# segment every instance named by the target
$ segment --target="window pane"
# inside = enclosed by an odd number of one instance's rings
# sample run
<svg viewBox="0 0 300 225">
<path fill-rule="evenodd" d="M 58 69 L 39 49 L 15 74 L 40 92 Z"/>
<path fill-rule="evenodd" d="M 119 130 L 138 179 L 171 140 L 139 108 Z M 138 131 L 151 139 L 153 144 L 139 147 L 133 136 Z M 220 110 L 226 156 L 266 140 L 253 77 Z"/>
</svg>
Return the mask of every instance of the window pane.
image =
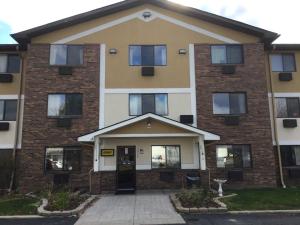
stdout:
<svg viewBox="0 0 300 225">
<path fill-rule="evenodd" d="M 242 145 L 242 153 L 243 167 L 246 168 L 250 168 L 251 166 L 251 157 L 250 150 L 249 146 L 244 145 L 243 147 Z"/>
<path fill-rule="evenodd" d="M 166 146 L 167 162 L 167 167 L 170 168 L 180 168 L 180 151 L 179 147 L 175 146 Z"/>
<path fill-rule="evenodd" d="M 135 116 L 143 114 L 142 113 L 142 98 L 140 94 L 132 94 L 129 96 L 130 114 L 131 116 Z"/>
<path fill-rule="evenodd" d="M 50 48 L 50 64 L 53 65 L 66 65 L 67 61 L 67 45 L 51 45 Z"/>
<path fill-rule="evenodd" d="M 221 64 L 226 63 L 226 47 L 224 46 L 211 46 L 212 63 L 215 64 Z"/>
<path fill-rule="evenodd" d="M 155 113 L 155 98 L 154 94 L 143 94 L 142 97 L 142 112 L 143 114 L 150 113 Z"/>
<path fill-rule="evenodd" d="M 155 65 L 159 66 L 162 65 L 166 65 L 167 63 L 167 51 L 166 46 L 155 46 Z"/>
<path fill-rule="evenodd" d="M 68 53 L 67 64 L 70 65 L 82 65 L 83 63 L 83 46 L 74 45 L 70 45 L 69 47 L 68 45 Z"/>
<path fill-rule="evenodd" d="M 130 60 L 129 64 L 135 66 L 141 65 L 141 46 L 129 46 L 129 60 Z"/>
<path fill-rule="evenodd" d="M 233 93 L 231 94 L 230 95 L 230 114 L 241 114 L 246 113 L 246 103 L 245 94 Z"/>
<path fill-rule="evenodd" d="M 3 120 L 4 120 L 4 101 L 2 100 L 0 100 L 0 121 Z"/>
<path fill-rule="evenodd" d="M 61 94 L 54 94 L 52 95 L 48 95 L 48 116 L 61 116 L 65 115 L 65 95 Z"/>
<path fill-rule="evenodd" d="M 236 168 L 243 168 L 243 161 L 242 150 L 242 146 L 238 145 L 234 145 L 233 147 L 232 145 L 233 162 L 233 167 Z"/>
<path fill-rule="evenodd" d="M 286 54 L 282 56 L 283 60 L 283 70 L 287 72 L 294 72 L 295 70 L 295 62 L 294 55 L 290 54 Z"/>
<path fill-rule="evenodd" d="M 12 73 L 19 73 L 20 69 L 20 57 L 17 55 L 8 55 L 8 65 L 7 72 Z"/>
<path fill-rule="evenodd" d="M 142 46 L 142 65 L 145 66 L 154 66 L 154 46 Z"/>
<path fill-rule="evenodd" d="M 70 94 L 66 95 L 66 115 L 82 115 L 82 95 L 80 94 Z"/>
<path fill-rule="evenodd" d="M 64 170 L 71 171 L 80 171 L 80 163 L 81 153 L 80 149 L 76 148 L 67 147 L 69 148 L 65 148 L 64 157 Z"/>
<path fill-rule="evenodd" d="M 292 146 L 280 146 L 281 158 L 283 167 L 284 166 L 293 166 L 295 165 L 294 152 L 292 148 Z"/>
<path fill-rule="evenodd" d="M 45 167 L 47 171 L 54 170 L 62 170 L 63 168 L 63 148 L 47 148 L 46 150 Z"/>
<path fill-rule="evenodd" d="M 288 115 L 286 116 L 293 118 L 299 118 L 300 116 L 300 111 L 299 98 L 286 98 L 287 109 Z"/>
<path fill-rule="evenodd" d="M 156 94 L 155 97 L 156 110 L 156 114 L 161 115 L 167 115 L 168 113 L 168 98 L 167 94 Z"/>
<path fill-rule="evenodd" d="M 15 121 L 16 119 L 17 104 L 17 100 L 7 100 L 5 103 L 5 118 L 3 118 L 7 121 Z"/>
<path fill-rule="evenodd" d="M 286 99 L 284 98 L 276 98 L 276 103 L 277 113 L 277 117 L 280 118 L 286 118 L 288 117 L 287 112 L 287 106 Z"/>
<path fill-rule="evenodd" d="M 228 151 L 227 146 L 217 146 L 217 167 L 220 168 L 225 168 L 226 159 L 228 155 Z"/>
<path fill-rule="evenodd" d="M 0 55 L 0 73 L 4 73 L 7 72 L 7 55 L 1 54 Z"/>
<path fill-rule="evenodd" d="M 274 54 L 272 55 L 271 55 L 272 71 L 276 72 L 277 70 L 278 72 L 283 71 L 283 69 L 282 56 L 279 54 Z"/>
<path fill-rule="evenodd" d="M 165 168 L 166 166 L 166 151 L 164 146 L 152 146 L 152 168 Z"/>
<path fill-rule="evenodd" d="M 241 64 L 243 61 L 242 50 L 242 46 L 238 45 L 234 45 L 232 46 L 227 46 L 227 63 L 232 64 Z"/>
<path fill-rule="evenodd" d="M 229 94 L 223 93 L 215 93 L 217 94 L 213 94 L 213 110 L 214 114 L 228 114 L 230 113 L 229 104 Z"/>
</svg>

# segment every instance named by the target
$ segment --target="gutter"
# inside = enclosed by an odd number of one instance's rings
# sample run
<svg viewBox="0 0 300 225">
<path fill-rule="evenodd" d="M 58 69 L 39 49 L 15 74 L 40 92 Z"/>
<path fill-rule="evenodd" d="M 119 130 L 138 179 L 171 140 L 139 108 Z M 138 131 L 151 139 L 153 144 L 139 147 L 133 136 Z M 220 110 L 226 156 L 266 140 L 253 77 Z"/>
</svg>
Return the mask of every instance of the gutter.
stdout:
<svg viewBox="0 0 300 225">
<path fill-rule="evenodd" d="M 285 190 L 286 186 L 284 180 L 283 172 L 281 155 L 278 135 L 277 128 L 277 124 L 275 112 L 275 99 L 272 81 L 271 68 L 269 53 L 267 58 L 268 68 L 268 77 L 270 85 L 271 97 L 271 101 L 272 109 L 271 109 L 273 124 L 273 129 L 276 146 L 278 158 L 279 169 L 281 185 Z M 273 47 L 273 50 L 275 50 L 275 47 Z"/>
</svg>

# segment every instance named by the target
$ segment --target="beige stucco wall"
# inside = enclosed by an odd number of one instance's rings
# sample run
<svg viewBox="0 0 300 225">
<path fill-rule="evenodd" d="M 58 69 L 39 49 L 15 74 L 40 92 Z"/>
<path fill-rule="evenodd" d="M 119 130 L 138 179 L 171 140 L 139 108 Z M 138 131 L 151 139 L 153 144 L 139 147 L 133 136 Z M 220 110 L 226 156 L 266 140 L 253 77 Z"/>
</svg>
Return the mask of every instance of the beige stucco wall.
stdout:
<svg viewBox="0 0 300 225">
<path fill-rule="evenodd" d="M 106 93 L 105 96 L 105 126 L 111 125 L 116 123 L 130 118 L 129 113 L 129 94 L 110 94 Z M 191 101 L 190 94 L 184 93 L 180 94 L 176 94 L 172 93 L 173 94 L 168 94 L 168 104 L 169 114 L 167 117 L 178 121 L 181 114 L 182 115 L 192 115 L 191 108 Z"/>
<path fill-rule="evenodd" d="M 300 118 L 297 118 L 298 127 L 294 128 L 284 128 L 283 125 L 283 120 L 282 118 L 278 118 L 276 119 L 277 125 L 278 137 L 280 145 L 300 145 Z"/>
<path fill-rule="evenodd" d="M 103 143 L 102 148 L 107 149 L 115 149 L 115 157 L 100 157 L 100 166 L 101 170 L 116 170 L 116 152 L 117 146 L 136 146 L 136 162 L 137 170 L 151 169 L 151 145 L 180 145 L 181 149 L 181 159 L 182 169 L 188 169 L 199 168 L 199 164 L 196 146 L 196 140 L 193 138 L 140 138 L 113 138 L 108 139 L 102 139 Z M 141 149 L 143 150 L 143 154 L 141 154 Z"/>
</svg>

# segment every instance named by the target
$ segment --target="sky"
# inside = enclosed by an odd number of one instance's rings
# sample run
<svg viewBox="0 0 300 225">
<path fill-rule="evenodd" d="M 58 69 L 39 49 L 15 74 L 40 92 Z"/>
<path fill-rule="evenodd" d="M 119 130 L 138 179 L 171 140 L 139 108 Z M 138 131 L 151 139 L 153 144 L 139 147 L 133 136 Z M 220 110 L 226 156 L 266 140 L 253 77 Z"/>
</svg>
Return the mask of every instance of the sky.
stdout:
<svg viewBox="0 0 300 225">
<path fill-rule="evenodd" d="M 169 0 L 171 1 L 196 8 L 252 25 L 281 34 L 281 37 L 274 43 L 300 43 L 300 28 L 299 30 L 300 15 L 299 10 L 300 4 L 299 0 L 236 0 Z M 9 34 L 22 31 L 28 29 L 51 22 L 67 17 L 108 5 L 114 3 L 121 1 L 119 0 L 33 0 L 4 0 L 1 4 L 0 23 L 0 44 L 6 44 L 15 43 Z"/>
</svg>

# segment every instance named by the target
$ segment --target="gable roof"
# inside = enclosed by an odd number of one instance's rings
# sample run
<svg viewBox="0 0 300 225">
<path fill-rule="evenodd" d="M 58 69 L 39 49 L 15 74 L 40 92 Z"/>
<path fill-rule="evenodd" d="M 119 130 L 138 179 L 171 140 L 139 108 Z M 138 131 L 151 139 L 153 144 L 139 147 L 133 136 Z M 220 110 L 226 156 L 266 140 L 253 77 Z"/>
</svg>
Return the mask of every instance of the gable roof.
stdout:
<svg viewBox="0 0 300 225">
<path fill-rule="evenodd" d="M 149 113 L 127 120 L 123 121 L 119 123 L 103 128 L 88 134 L 86 134 L 78 138 L 78 141 L 83 142 L 89 142 L 93 141 L 94 137 L 107 133 L 112 131 L 135 123 L 146 119 L 153 119 L 167 124 L 173 126 L 192 132 L 199 135 L 203 135 L 204 136 L 204 140 L 220 140 L 220 136 L 203 130 L 197 128 L 192 126 L 186 125 L 171 119 L 154 114 L 150 113 Z M 148 135 L 150 134 L 145 134 Z"/>
<path fill-rule="evenodd" d="M 259 37 L 261 41 L 268 44 L 271 43 L 279 37 L 279 34 L 269 31 L 253 26 L 237 21 L 220 16 L 197 9 L 180 5 L 175 3 L 172 3 L 166 0 L 126 0 L 121 2 L 87 12 L 73 16 L 50 23 L 17 33 L 11 35 L 19 44 L 24 45 L 30 43 L 30 39 L 37 36 L 51 32 L 56 30 L 61 29 L 74 25 L 92 20 L 98 18 L 102 17 L 138 6 L 145 4 L 150 4 L 178 13 L 182 14 L 219 25 L 229 28 L 252 35 Z"/>
</svg>

